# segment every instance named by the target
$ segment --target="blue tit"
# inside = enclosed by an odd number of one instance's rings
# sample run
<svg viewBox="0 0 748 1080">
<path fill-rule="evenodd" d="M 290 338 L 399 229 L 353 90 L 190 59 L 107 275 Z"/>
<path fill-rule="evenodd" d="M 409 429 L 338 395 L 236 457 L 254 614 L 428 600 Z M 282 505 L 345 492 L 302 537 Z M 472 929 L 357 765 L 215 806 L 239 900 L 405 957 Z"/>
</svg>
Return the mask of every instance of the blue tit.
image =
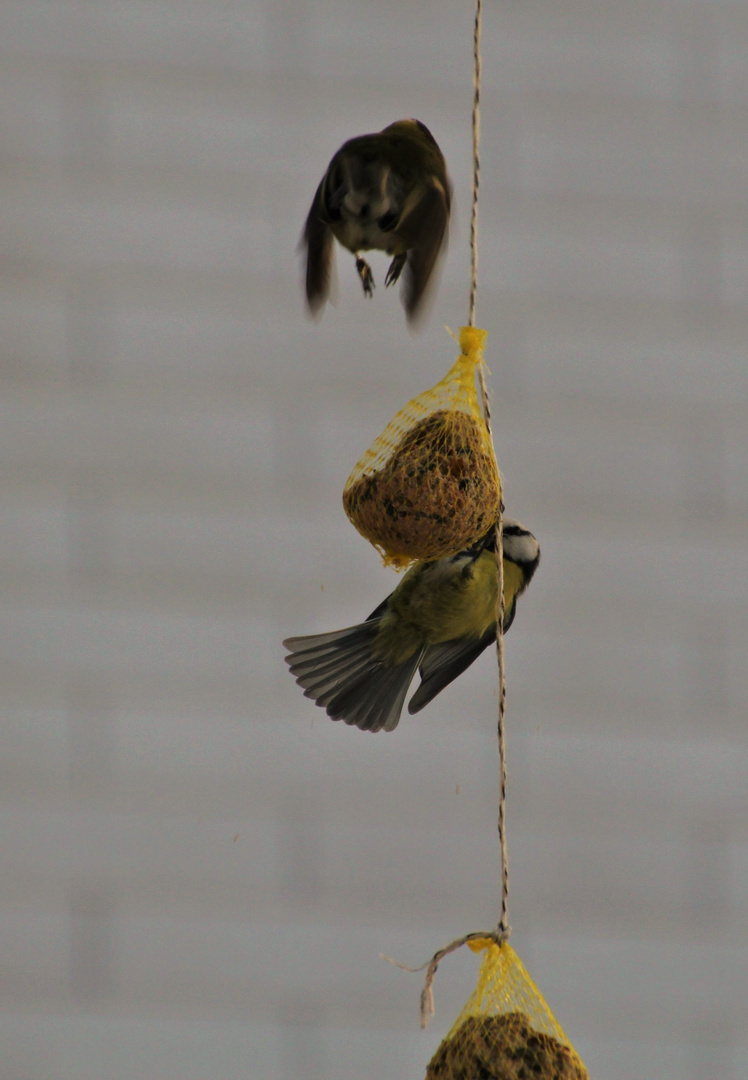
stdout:
<svg viewBox="0 0 748 1080">
<path fill-rule="evenodd" d="M 412 320 L 417 314 L 438 257 L 446 239 L 451 200 L 451 187 L 442 153 L 427 127 L 415 119 L 398 120 L 379 132 L 350 139 L 335 153 L 317 190 L 307 218 L 301 245 L 307 247 L 306 296 L 310 310 L 315 315 L 327 300 L 330 289 L 334 238 L 356 256 L 356 265 L 366 297 L 373 295 L 374 281 L 371 269 L 359 252 L 378 248 L 393 257 L 385 279 L 385 286 L 395 283 L 405 268 L 403 300 L 408 318 Z"/>
<path fill-rule="evenodd" d="M 415 714 L 467 668 L 495 640 L 498 581 L 494 527 L 479 543 L 453 556 L 412 566 L 395 589 L 362 624 L 334 632 L 286 639 L 283 644 L 290 651 L 285 659 L 303 692 L 333 718 L 367 731 L 391 731 L 397 726 L 408 690 L 417 669 L 421 683 L 409 702 L 408 711 Z M 514 520 L 503 520 L 504 630 L 509 630 L 515 617 L 517 600 L 530 583 L 540 560 L 540 548 L 534 535 Z"/>
</svg>

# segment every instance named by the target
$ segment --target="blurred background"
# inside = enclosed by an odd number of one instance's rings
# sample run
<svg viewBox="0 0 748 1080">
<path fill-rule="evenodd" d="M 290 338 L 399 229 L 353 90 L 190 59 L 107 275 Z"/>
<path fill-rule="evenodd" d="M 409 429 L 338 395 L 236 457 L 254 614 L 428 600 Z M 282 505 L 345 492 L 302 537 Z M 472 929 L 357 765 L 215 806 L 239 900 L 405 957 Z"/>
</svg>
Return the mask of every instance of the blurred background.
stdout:
<svg viewBox="0 0 748 1080">
<path fill-rule="evenodd" d="M 492 928 L 498 916 L 496 669 L 490 650 L 424 712 L 375 737 L 331 722 L 296 687 L 284 665 L 281 638 L 360 622 L 397 582 L 342 514 L 341 489 L 353 464 L 399 407 L 444 374 L 457 352 L 447 333 L 467 321 L 473 2 L 361 0 L 26 0 L 0 9 L 0 395 L 2 598 L 0 666 L 0 1036 L 4 1080 L 411 1080 L 418 1077 L 475 983 L 477 959 L 466 950 L 442 962 L 436 982 L 436 1014 L 426 1034 L 417 1027 L 421 979 L 383 963 L 380 951 L 415 965 L 461 933 Z M 487 329 L 495 437 L 508 511 L 538 534 L 544 559 L 507 640 L 511 940 L 596 1080 L 737 1080 L 748 1073 L 748 532 L 748 7 L 740 0 L 571 0 L 563 4 L 485 0 L 478 324 Z M 340 142 L 409 115 L 425 121 L 445 152 L 456 194 L 450 247 L 430 318 L 415 336 L 407 330 L 397 289 L 383 290 L 386 256 L 371 256 L 378 291 L 365 302 L 350 257 L 338 250 L 339 299 L 316 326 L 305 317 L 297 242 L 317 183 Z"/>
</svg>

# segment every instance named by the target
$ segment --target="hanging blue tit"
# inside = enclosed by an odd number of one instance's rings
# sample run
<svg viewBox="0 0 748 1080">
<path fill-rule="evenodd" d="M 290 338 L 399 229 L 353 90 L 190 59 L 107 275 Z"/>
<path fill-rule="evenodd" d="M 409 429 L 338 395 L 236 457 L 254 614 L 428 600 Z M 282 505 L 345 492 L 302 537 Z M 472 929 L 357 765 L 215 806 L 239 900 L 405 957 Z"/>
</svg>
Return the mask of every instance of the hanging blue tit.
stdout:
<svg viewBox="0 0 748 1080">
<path fill-rule="evenodd" d="M 362 624 L 335 632 L 285 639 L 286 661 L 306 696 L 325 709 L 329 717 L 368 731 L 392 731 L 398 723 L 408 689 L 418 669 L 421 681 L 407 708 L 411 714 L 419 711 L 459 675 L 496 639 L 496 607 L 498 592 L 495 531 L 493 527 L 480 542 L 459 554 L 413 565 L 396 588 Z M 513 624 L 518 597 L 526 590 L 538 566 L 541 552 L 535 536 L 516 521 L 503 520 L 504 631 Z"/>
</svg>

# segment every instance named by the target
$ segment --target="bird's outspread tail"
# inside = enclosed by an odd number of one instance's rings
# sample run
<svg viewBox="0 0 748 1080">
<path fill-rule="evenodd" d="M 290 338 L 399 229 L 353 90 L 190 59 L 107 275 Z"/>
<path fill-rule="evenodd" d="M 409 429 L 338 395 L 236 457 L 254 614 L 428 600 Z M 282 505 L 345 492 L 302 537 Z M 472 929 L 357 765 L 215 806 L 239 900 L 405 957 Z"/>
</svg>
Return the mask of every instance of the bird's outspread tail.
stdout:
<svg viewBox="0 0 748 1080">
<path fill-rule="evenodd" d="M 367 731 L 393 730 L 398 724 L 408 689 L 417 669 L 421 654 L 419 650 L 401 664 L 391 664 L 377 658 L 373 647 L 381 618 L 374 617 L 359 625 L 334 632 L 286 639 L 283 644 L 290 651 L 285 660 L 305 695 L 326 710 L 328 716 Z"/>
</svg>

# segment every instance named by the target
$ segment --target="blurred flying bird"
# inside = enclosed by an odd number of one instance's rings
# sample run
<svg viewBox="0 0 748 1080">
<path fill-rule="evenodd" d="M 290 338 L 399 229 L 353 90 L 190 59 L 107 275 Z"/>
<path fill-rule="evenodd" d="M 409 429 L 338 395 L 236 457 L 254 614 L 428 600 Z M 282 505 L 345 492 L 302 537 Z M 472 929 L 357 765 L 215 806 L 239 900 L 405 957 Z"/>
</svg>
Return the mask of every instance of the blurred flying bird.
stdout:
<svg viewBox="0 0 748 1080">
<path fill-rule="evenodd" d="M 334 155 L 317 190 L 305 226 L 301 245 L 307 247 L 306 296 L 311 313 L 316 314 L 326 302 L 330 291 L 334 238 L 356 256 L 356 265 L 366 297 L 373 295 L 374 281 L 371 269 L 359 252 L 378 248 L 393 257 L 385 279 L 385 286 L 395 283 L 405 268 L 403 301 L 409 321 L 416 318 L 438 257 L 446 239 L 451 200 L 451 187 L 442 153 L 427 127 L 415 119 L 397 121 L 378 133 L 356 137 L 346 142 Z"/>
</svg>

